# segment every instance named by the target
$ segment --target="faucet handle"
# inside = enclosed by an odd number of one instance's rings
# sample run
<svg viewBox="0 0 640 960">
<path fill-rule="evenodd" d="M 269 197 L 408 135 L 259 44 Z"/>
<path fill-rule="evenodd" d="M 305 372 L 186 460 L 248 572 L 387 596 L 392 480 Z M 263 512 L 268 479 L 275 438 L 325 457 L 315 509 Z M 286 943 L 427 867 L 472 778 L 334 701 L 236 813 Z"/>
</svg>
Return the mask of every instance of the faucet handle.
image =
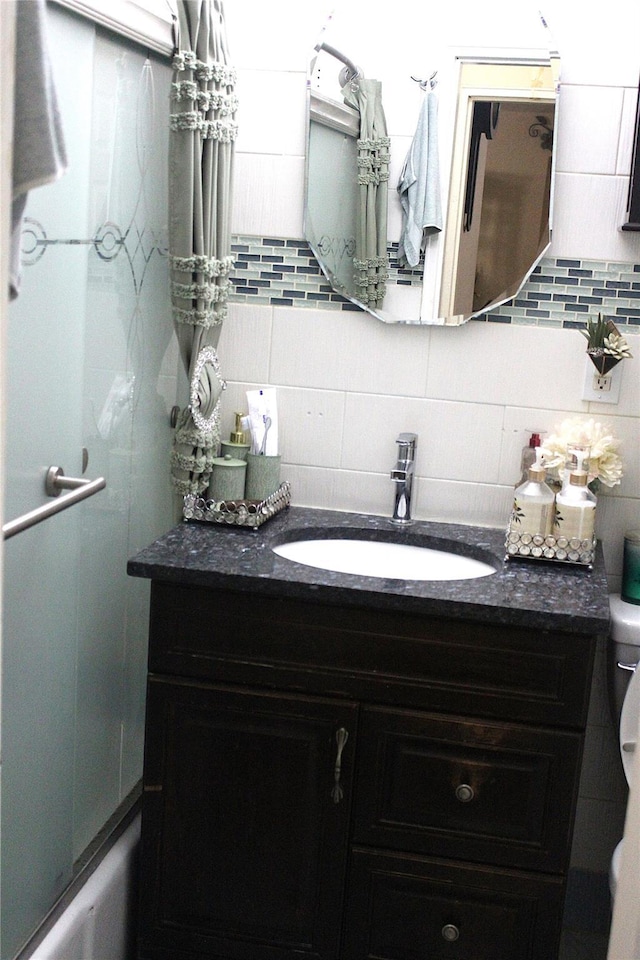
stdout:
<svg viewBox="0 0 640 960">
<path fill-rule="evenodd" d="M 409 432 L 400 433 L 396 441 L 398 445 L 398 459 L 410 461 L 414 459 L 416 450 L 418 437 L 417 434 Z"/>
</svg>

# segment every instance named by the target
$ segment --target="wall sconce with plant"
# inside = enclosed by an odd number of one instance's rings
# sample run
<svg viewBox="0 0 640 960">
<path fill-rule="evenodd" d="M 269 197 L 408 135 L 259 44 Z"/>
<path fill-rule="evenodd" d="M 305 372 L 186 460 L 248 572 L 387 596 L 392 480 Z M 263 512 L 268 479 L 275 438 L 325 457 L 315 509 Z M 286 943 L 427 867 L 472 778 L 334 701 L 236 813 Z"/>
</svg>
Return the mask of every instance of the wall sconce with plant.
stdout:
<svg viewBox="0 0 640 960">
<path fill-rule="evenodd" d="M 601 377 L 607 375 L 621 360 L 632 357 L 629 346 L 624 336 L 620 334 L 612 320 L 603 318 L 599 313 L 597 320 L 588 319 L 586 329 L 579 330 L 587 340 L 587 354 Z"/>
</svg>

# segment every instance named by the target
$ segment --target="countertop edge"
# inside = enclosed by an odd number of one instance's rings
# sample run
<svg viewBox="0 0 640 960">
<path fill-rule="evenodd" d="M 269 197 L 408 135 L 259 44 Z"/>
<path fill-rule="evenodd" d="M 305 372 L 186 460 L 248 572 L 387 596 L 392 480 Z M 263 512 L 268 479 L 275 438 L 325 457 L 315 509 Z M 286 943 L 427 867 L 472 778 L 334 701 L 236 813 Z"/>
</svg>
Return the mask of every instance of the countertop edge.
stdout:
<svg viewBox="0 0 640 960">
<path fill-rule="evenodd" d="M 190 570 L 187 577 L 181 568 L 133 560 L 127 564 L 127 575 L 152 581 L 190 587 L 222 589 L 240 593 L 257 593 L 262 596 L 320 603 L 332 606 L 372 609 L 476 622 L 528 627 L 575 634 L 606 635 L 609 628 L 609 615 L 589 616 L 571 614 L 535 612 L 482 603 L 475 603 L 406 596 L 345 586 L 307 584 L 202 570 Z"/>
</svg>

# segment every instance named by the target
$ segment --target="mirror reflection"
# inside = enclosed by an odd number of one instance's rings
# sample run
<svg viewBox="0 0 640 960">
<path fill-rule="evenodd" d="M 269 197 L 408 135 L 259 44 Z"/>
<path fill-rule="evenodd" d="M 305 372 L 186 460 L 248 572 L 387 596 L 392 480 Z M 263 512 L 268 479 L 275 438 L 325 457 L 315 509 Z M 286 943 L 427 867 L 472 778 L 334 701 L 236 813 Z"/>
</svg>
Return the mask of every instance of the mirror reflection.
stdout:
<svg viewBox="0 0 640 960">
<path fill-rule="evenodd" d="M 309 72 L 307 178 L 304 233 L 333 289 L 384 322 L 460 324 L 514 297 L 550 243 L 554 129 L 556 124 L 557 55 L 550 54 L 548 34 L 536 10 L 504 7 L 497 22 L 484 9 L 482 21 L 430 25 L 427 45 L 408 34 L 394 59 L 392 37 L 362 28 L 362 21 L 349 3 L 353 24 L 337 10 L 315 44 Z"/>
<path fill-rule="evenodd" d="M 554 81 L 551 66 L 465 63 L 460 69 L 458 122 L 455 133 L 439 314 L 458 324 L 514 297 L 550 243 L 550 204 L 552 173 L 553 130 L 555 122 Z"/>
</svg>

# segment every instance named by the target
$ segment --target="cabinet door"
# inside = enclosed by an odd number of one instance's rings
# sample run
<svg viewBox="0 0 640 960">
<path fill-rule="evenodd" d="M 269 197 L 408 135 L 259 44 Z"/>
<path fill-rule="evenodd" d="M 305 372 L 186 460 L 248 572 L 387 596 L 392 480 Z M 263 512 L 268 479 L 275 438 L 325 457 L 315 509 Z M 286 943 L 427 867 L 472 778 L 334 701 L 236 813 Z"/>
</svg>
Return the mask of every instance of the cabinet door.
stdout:
<svg viewBox="0 0 640 960">
<path fill-rule="evenodd" d="M 557 955 L 562 912 L 563 886 L 561 879 L 419 857 L 385 855 L 357 847 L 352 856 L 345 923 L 345 942 L 341 960 L 553 960 Z"/>
<path fill-rule="evenodd" d="M 149 685 L 144 787 L 141 956 L 175 958 L 194 955 L 252 960 L 299 957 L 326 960 L 338 957 L 347 845 L 356 708 L 352 703 L 151 678 Z M 341 752 L 342 731 L 349 736 Z"/>
</svg>

